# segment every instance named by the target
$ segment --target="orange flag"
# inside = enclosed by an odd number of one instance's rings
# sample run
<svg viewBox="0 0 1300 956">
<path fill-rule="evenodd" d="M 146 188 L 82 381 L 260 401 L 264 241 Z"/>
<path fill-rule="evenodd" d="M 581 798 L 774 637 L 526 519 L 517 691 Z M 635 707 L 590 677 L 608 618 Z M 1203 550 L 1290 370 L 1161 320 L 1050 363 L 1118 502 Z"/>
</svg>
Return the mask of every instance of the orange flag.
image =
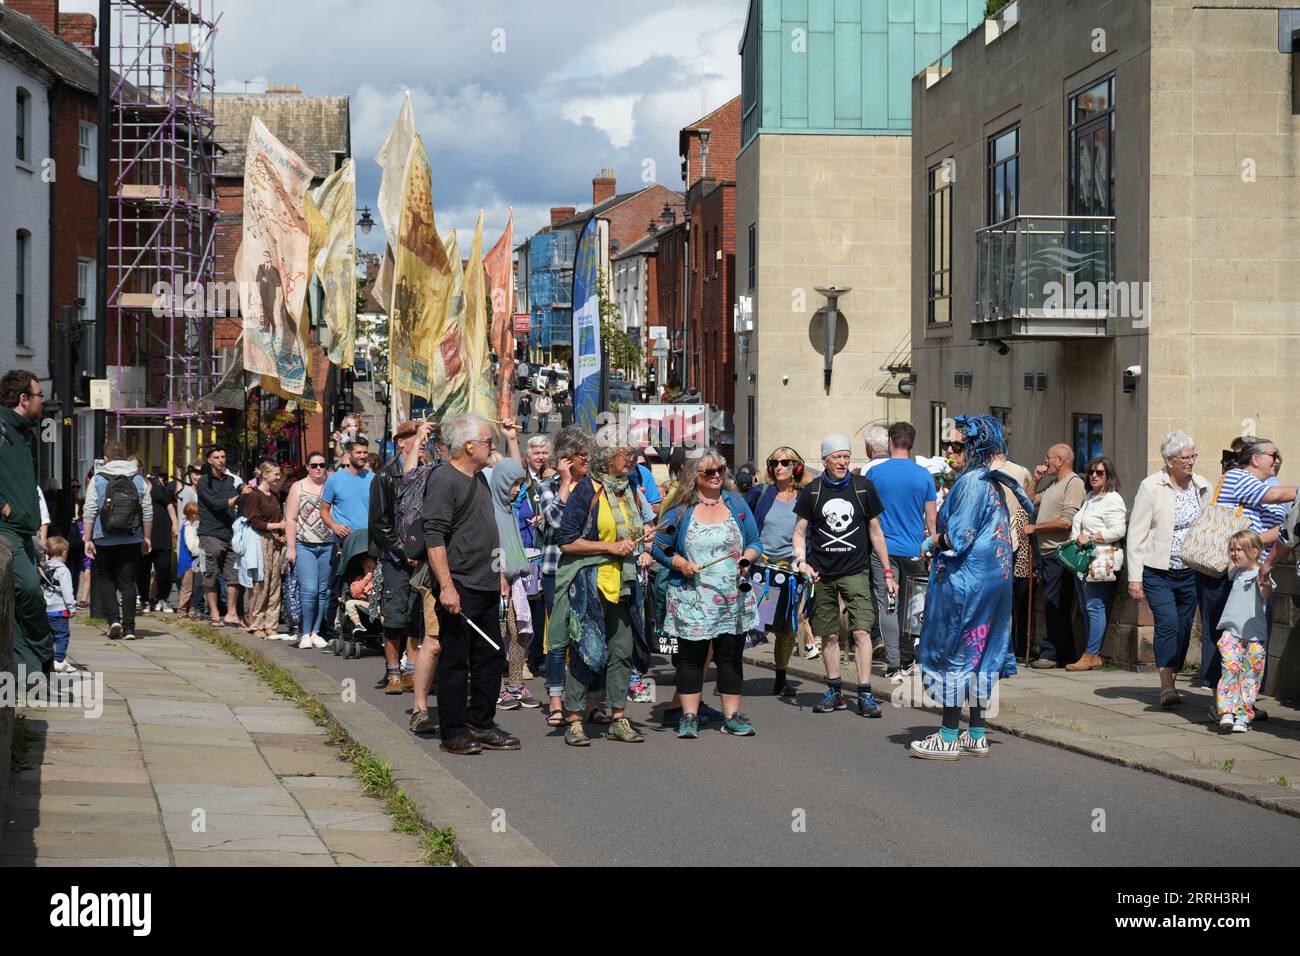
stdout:
<svg viewBox="0 0 1300 956">
<path fill-rule="evenodd" d="M 490 340 L 499 360 L 497 388 L 497 417 L 503 421 L 513 417 L 512 399 L 515 370 L 513 328 L 513 209 L 511 208 L 507 225 L 501 237 L 484 258 L 483 263 L 491 296 L 492 312 Z"/>
</svg>

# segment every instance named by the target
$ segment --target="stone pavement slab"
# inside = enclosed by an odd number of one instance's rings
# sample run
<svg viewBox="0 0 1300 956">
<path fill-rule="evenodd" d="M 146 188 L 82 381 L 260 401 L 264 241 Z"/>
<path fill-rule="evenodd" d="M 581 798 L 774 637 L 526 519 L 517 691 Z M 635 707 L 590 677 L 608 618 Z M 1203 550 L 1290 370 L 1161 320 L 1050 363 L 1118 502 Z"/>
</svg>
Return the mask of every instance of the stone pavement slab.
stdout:
<svg viewBox="0 0 1300 956">
<path fill-rule="evenodd" d="M 148 639 L 129 643 L 111 642 L 82 622 L 74 622 L 69 659 L 104 679 L 103 714 L 92 720 L 84 709 L 54 708 L 27 712 L 34 738 L 29 769 L 14 775 L 0 851 L 0 866 L 306 866 L 420 864 L 423 850 L 416 835 L 395 832 L 381 802 L 364 794 L 324 732 L 290 701 L 281 698 L 242 663 L 181 629 L 142 620 L 139 633 Z"/>
</svg>

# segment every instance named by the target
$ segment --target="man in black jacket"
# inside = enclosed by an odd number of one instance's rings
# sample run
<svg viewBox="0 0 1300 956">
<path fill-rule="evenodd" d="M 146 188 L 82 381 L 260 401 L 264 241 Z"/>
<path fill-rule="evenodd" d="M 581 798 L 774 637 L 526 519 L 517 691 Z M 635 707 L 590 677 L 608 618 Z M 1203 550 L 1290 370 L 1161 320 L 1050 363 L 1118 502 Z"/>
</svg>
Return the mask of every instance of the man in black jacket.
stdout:
<svg viewBox="0 0 1300 956">
<path fill-rule="evenodd" d="M 237 558 L 232 547 L 232 525 L 240 513 L 239 500 L 241 494 L 249 491 L 249 486 L 238 489 L 233 477 L 226 470 L 226 451 L 220 446 L 212 446 L 207 455 L 208 469 L 196 484 L 199 512 L 199 539 L 205 562 L 203 581 L 211 622 L 216 626 L 238 626 L 242 623 L 238 615 L 238 588 Z M 227 589 L 227 613 L 224 619 L 220 616 L 217 592 L 218 576 L 224 576 Z"/>
<path fill-rule="evenodd" d="M 394 695 L 415 691 L 416 640 L 421 624 L 421 595 L 410 587 L 411 576 L 423 554 L 423 538 L 410 547 L 403 541 L 398 512 L 399 490 L 404 482 L 420 477 L 413 474 L 420 465 L 420 451 L 427 443 L 432 431 L 432 423 L 409 420 L 399 426 L 394 436 L 397 453 L 389 463 L 379 469 L 370 485 L 368 551 L 382 566 L 381 612 L 383 621 L 386 670 L 385 693 Z M 407 665 L 404 673 L 399 662 L 404 642 L 406 647 Z"/>
<path fill-rule="evenodd" d="M 38 573 L 33 539 L 40 527 L 36 464 L 35 426 L 43 411 L 44 390 L 35 375 L 25 370 L 10 370 L 0 380 L 0 534 L 8 543 L 13 555 L 14 619 L 13 668 L 24 667 L 29 675 L 49 674 L 52 668 L 54 647 Z"/>
</svg>

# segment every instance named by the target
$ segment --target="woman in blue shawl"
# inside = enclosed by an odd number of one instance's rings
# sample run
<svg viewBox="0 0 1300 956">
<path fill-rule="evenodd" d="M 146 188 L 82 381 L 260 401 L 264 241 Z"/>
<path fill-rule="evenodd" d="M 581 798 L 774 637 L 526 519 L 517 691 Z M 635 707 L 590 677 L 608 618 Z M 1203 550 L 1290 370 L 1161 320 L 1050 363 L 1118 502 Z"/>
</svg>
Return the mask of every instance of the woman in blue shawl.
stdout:
<svg viewBox="0 0 1300 956">
<path fill-rule="evenodd" d="M 956 418 L 957 450 L 964 452 L 964 466 L 938 514 L 937 533 L 923 542 L 923 553 L 933 555 L 918 655 L 926 696 L 942 703 L 943 715 L 940 731 L 910 745 L 912 755 L 920 758 L 956 760 L 963 754 L 987 756 L 989 752 L 984 727 L 984 712 L 1000 677 L 1013 675 L 1016 670 L 1011 644 L 1014 546 L 1012 541 L 1010 508 L 1015 500 L 1031 512 L 1033 507 L 1015 480 L 997 470 L 1005 461 L 1006 442 L 999 419 L 989 416 Z M 959 723 L 963 703 L 970 706 L 970 730 L 961 733 Z"/>
</svg>

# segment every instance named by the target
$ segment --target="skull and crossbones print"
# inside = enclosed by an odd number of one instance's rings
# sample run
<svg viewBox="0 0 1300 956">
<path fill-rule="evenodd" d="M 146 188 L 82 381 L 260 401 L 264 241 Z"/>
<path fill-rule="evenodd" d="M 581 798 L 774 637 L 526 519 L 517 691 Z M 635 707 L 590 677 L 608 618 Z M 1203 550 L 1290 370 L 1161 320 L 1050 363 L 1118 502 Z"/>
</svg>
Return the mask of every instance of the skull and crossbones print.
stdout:
<svg viewBox="0 0 1300 956">
<path fill-rule="evenodd" d="M 852 532 L 854 509 L 850 501 L 834 498 L 824 502 L 822 509 L 823 527 L 820 532 L 827 537 L 822 547 L 835 543 L 843 545 L 852 550 L 856 550 L 857 545 L 847 539 Z"/>
</svg>

